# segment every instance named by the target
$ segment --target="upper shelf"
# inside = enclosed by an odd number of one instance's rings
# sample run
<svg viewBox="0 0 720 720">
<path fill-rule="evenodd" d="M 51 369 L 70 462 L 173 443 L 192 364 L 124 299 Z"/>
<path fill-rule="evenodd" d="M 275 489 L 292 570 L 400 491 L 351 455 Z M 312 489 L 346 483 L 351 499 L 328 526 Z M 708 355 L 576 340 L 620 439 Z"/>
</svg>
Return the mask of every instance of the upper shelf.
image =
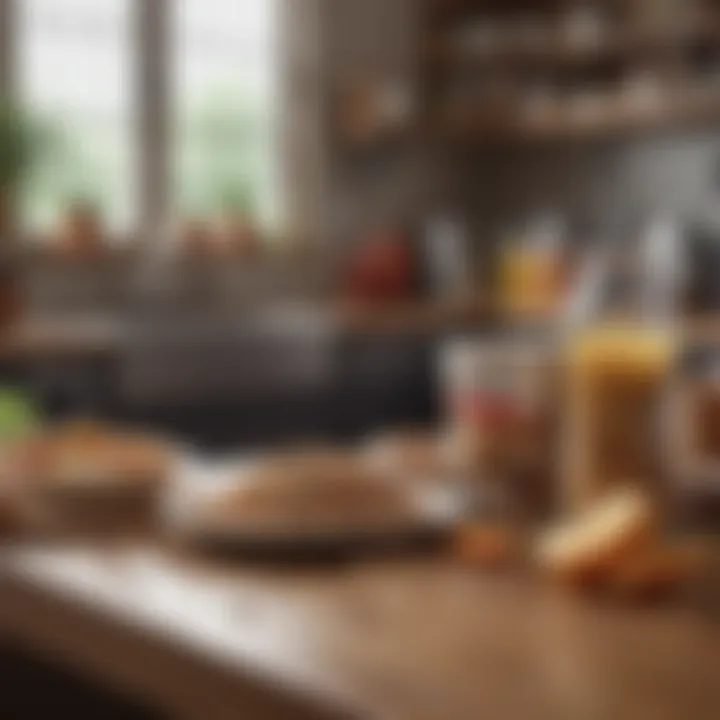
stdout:
<svg viewBox="0 0 720 720">
<path fill-rule="evenodd" d="M 720 27 L 713 23 L 700 28 L 660 32 L 637 29 L 629 29 L 623 32 L 616 32 L 596 40 L 576 41 L 560 33 L 537 41 L 511 40 L 462 45 L 447 38 L 435 42 L 426 49 L 427 61 L 438 67 L 449 67 L 461 64 L 471 64 L 489 67 L 535 67 L 539 65 L 561 67 L 608 61 L 630 61 L 653 55 L 675 52 L 687 47 L 720 42 Z"/>
<path fill-rule="evenodd" d="M 720 123 L 720 35 L 720 1 L 699 0 L 698 5 L 654 9 L 653 0 L 596 0 L 592 4 L 570 0 L 426 0 L 429 4 L 420 51 L 422 84 L 421 125 L 435 138 L 464 142 L 509 144 L 546 143 L 623 137 L 629 134 L 667 132 Z"/>
<path fill-rule="evenodd" d="M 449 140 L 479 143 L 546 143 L 609 138 L 628 135 L 639 132 L 666 131 L 706 125 L 720 122 L 720 89 L 714 93 L 695 94 L 687 92 L 669 93 L 659 101 L 645 106 L 613 101 L 580 111 L 559 110 L 544 116 L 532 116 L 509 112 L 502 115 L 491 115 L 485 110 L 442 121 L 435 127 L 435 131 Z"/>
</svg>

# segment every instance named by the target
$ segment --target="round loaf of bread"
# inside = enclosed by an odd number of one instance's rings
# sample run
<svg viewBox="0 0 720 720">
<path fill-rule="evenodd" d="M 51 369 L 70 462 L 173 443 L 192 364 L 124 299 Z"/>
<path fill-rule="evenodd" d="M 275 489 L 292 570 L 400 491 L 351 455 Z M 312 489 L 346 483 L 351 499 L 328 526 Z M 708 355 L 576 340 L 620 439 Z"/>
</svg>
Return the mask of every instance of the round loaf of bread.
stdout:
<svg viewBox="0 0 720 720">
<path fill-rule="evenodd" d="M 329 451 L 314 451 L 287 454 L 261 463 L 258 467 L 239 478 L 237 484 L 209 501 L 202 514 L 206 525 L 231 530 L 236 527 L 261 530 L 310 531 L 340 530 L 396 523 L 415 516 L 416 510 L 405 491 L 369 469 L 349 454 Z"/>
</svg>

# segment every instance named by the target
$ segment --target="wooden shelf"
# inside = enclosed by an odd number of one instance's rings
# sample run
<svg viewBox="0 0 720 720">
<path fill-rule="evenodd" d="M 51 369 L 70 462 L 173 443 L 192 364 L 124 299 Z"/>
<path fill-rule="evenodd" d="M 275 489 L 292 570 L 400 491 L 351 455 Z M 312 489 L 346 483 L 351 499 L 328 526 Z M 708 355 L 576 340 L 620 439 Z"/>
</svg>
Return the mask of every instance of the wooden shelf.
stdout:
<svg viewBox="0 0 720 720">
<path fill-rule="evenodd" d="M 487 321 L 492 318 L 492 307 L 485 297 L 474 296 L 443 300 L 420 300 L 384 305 L 367 305 L 342 306 L 337 308 L 334 316 L 341 329 L 350 334 L 428 334 L 465 329 Z"/>
<path fill-rule="evenodd" d="M 571 42 L 561 33 L 554 40 L 548 39 L 541 43 L 513 42 L 498 43 L 493 46 L 464 48 L 449 39 L 436 42 L 427 48 L 427 61 L 435 67 L 444 68 L 455 65 L 470 65 L 488 68 L 500 67 L 504 70 L 542 66 L 558 68 L 573 67 L 605 62 L 622 62 L 656 54 L 667 54 L 684 48 L 712 42 L 720 42 L 720 28 L 713 24 L 691 30 L 670 33 L 652 33 L 640 30 L 632 30 L 622 33 L 616 33 L 598 42 Z"/>
<path fill-rule="evenodd" d="M 591 140 L 680 130 L 720 121 L 720 88 L 702 87 L 710 73 L 720 71 L 720 6 L 707 2 L 696 14 L 679 15 L 674 26 L 666 18 L 660 27 L 630 0 L 606 0 L 610 11 L 603 14 L 584 39 L 572 34 L 572 0 L 506 0 L 426 0 L 428 7 L 420 52 L 424 75 L 423 124 L 433 139 L 479 143 L 524 144 Z M 627 86 L 628 81 L 649 76 L 656 85 L 655 97 Z M 549 100 L 538 98 L 537 85 L 548 88 Z M 697 59 L 690 51 L 704 51 Z M 599 84 L 607 90 L 595 92 Z M 580 34 L 584 34 L 581 17 Z"/>
<path fill-rule="evenodd" d="M 490 12 L 495 14 L 500 13 L 505 14 L 517 11 L 538 11 L 545 12 L 549 10 L 557 10 L 573 6 L 577 0 L 529 0 L 426 0 L 429 16 L 435 19 L 462 18 L 481 12 L 485 13 Z M 603 0 L 609 5 L 627 2 L 627 0 Z"/>
<path fill-rule="evenodd" d="M 695 127 L 720 121 L 720 89 L 715 93 L 701 96 L 690 93 L 673 94 L 653 106 L 642 107 L 614 101 L 584 110 L 558 110 L 542 118 L 507 113 L 503 116 L 496 114 L 493 119 L 486 111 L 460 118 L 440 120 L 433 132 L 448 140 L 479 143 L 487 142 L 538 143 L 572 140 L 600 139 L 631 135 L 640 132 L 664 132 Z"/>
</svg>

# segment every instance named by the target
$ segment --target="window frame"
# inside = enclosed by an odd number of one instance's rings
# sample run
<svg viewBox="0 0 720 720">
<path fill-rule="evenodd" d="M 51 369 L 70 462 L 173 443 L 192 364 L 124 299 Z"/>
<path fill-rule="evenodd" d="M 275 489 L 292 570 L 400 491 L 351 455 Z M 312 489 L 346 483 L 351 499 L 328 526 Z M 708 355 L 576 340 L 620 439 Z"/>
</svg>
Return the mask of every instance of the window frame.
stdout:
<svg viewBox="0 0 720 720">
<path fill-rule="evenodd" d="M 130 54 L 132 86 L 130 96 L 136 109 L 132 134 L 134 163 L 132 181 L 135 188 L 133 221 L 128 229 L 128 236 L 142 244 L 153 243 L 162 234 L 170 217 L 173 195 L 172 121 L 175 110 L 173 67 L 173 3 L 178 0 L 132 0 Z M 282 225 L 292 220 L 293 208 L 287 197 L 289 148 L 284 140 L 288 111 L 286 74 L 288 67 L 283 39 L 288 29 L 289 6 L 318 0 L 273 0 L 278 44 L 274 50 L 278 55 L 275 65 L 277 74 L 275 93 L 285 121 L 276 125 L 275 151 L 276 179 Z M 17 72 L 18 66 L 17 25 L 21 0 L 0 0 L 0 94 L 13 102 L 18 99 Z"/>
<path fill-rule="evenodd" d="M 131 56 L 134 50 L 136 70 L 134 86 L 134 98 L 138 109 L 135 143 L 136 160 L 135 164 L 137 195 L 135 199 L 137 211 L 137 235 L 146 242 L 161 233 L 169 213 L 171 194 L 171 121 L 174 103 L 171 94 L 172 31 L 171 0 L 134 0 L 135 23 L 131 40 Z"/>
</svg>

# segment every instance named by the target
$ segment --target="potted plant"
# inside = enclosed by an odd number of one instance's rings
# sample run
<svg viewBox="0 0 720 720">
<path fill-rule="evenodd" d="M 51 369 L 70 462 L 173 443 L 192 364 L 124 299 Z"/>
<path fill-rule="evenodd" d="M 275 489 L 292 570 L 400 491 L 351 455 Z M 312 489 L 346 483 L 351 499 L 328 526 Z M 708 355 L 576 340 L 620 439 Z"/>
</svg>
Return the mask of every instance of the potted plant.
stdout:
<svg viewBox="0 0 720 720">
<path fill-rule="evenodd" d="M 221 195 L 220 212 L 216 231 L 220 247 L 237 256 L 246 259 L 256 256 L 260 249 L 260 239 L 256 224 L 255 201 L 253 190 L 248 183 L 237 183 L 227 186 Z"/>
<path fill-rule="evenodd" d="M 37 139 L 36 134 L 29 121 L 22 113 L 12 106 L 0 100 L 0 236 L 4 241 L 11 228 L 11 214 L 12 197 L 28 172 L 35 153 Z"/>
<path fill-rule="evenodd" d="M 13 216 L 14 199 L 19 186 L 26 177 L 36 153 L 40 138 L 36 128 L 31 123 L 28 118 L 15 107 L 0 99 L 0 256 L 0 324 L 0 329 L 14 320 L 19 310 L 19 292 L 14 271 L 10 264 L 7 251 L 10 244 L 10 237 L 14 229 Z"/>
<path fill-rule="evenodd" d="M 210 224 L 204 220 L 200 214 L 191 214 L 182 220 L 179 230 L 179 247 L 182 255 L 193 260 L 212 258 L 216 253 L 216 244 Z"/>
<path fill-rule="evenodd" d="M 60 252 L 69 256 L 85 258 L 101 255 L 106 245 L 106 233 L 103 221 L 103 216 L 99 203 L 87 197 L 77 197 L 67 202 L 57 237 L 57 248 Z"/>
</svg>

